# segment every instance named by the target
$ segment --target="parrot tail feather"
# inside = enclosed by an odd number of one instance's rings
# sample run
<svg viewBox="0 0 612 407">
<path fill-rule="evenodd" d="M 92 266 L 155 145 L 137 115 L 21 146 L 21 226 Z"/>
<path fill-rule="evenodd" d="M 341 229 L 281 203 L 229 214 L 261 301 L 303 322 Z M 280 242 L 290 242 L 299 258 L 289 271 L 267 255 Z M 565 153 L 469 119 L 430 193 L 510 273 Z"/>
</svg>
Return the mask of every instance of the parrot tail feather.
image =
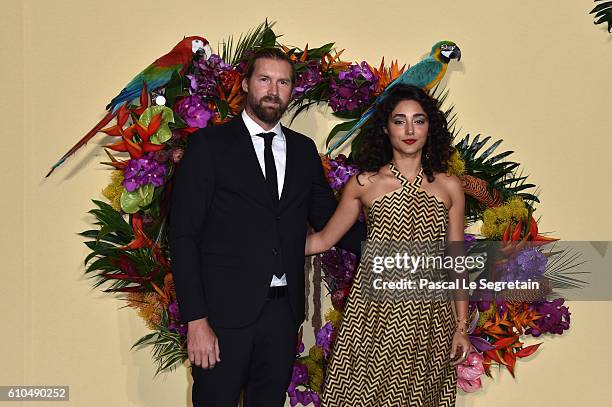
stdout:
<svg viewBox="0 0 612 407">
<path fill-rule="evenodd" d="M 50 176 L 56 168 L 60 166 L 65 160 L 73 154 L 84 145 L 96 134 L 108 124 L 117 114 L 113 112 L 108 112 L 101 121 L 84 136 L 71 148 L 51 167 L 50 171 L 46 174 L 45 178 Z"/>
</svg>

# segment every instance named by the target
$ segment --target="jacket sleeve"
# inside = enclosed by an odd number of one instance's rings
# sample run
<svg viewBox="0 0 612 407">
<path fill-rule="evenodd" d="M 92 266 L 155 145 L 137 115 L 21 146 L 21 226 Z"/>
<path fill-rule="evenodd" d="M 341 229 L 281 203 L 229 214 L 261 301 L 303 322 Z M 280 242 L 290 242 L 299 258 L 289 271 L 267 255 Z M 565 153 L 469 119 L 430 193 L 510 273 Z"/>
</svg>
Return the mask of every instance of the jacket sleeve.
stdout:
<svg viewBox="0 0 612 407">
<path fill-rule="evenodd" d="M 337 206 L 337 201 L 332 190 L 325 177 L 323 168 L 319 154 L 313 141 L 309 140 L 312 152 L 311 151 L 312 184 L 308 218 L 310 225 L 317 231 L 322 230 L 333 214 Z M 358 220 L 340 240 L 336 245 L 355 254 L 359 257 L 361 253 L 361 245 L 366 237 L 366 225 L 362 222 Z"/>
<path fill-rule="evenodd" d="M 184 323 L 208 316 L 208 309 L 203 286 L 200 259 L 200 241 L 215 187 L 212 157 L 207 139 L 208 134 L 201 130 L 190 135 L 182 158 L 177 165 L 173 186 L 171 201 L 169 232 L 169 243 L 171 264 L 181 319 Z"/>
</svg>

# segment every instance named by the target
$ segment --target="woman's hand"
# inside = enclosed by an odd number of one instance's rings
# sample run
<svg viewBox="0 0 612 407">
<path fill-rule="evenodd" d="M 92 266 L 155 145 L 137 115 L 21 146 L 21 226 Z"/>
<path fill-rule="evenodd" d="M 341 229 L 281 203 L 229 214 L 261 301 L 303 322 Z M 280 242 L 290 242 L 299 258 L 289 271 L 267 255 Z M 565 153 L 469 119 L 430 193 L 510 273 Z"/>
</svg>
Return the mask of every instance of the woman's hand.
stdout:
<svg viewBox="0 0 612 407">
<path fill-rule="evenodd" d="M 471 348 L 471 343 L 468 334 L 464 332 L 457 330 L 454 335 L 451 348 L 451 352 L 450 356 L 451 362 L 451 366 L 456 366 L 466 360 L 470 352 Z M 454 359 L 457 357 L 456 361 Z"/>
<path fill-rule="evenodd" d="M 324 243 L 322 241 L 320 232 L 316 232 L 318 233 L 313 233 L 308 235 L 306 239 L 305 250 L 305 256 L 309 256 L 323 252 L 329 249 L 325 247 Z"/>
</svg>

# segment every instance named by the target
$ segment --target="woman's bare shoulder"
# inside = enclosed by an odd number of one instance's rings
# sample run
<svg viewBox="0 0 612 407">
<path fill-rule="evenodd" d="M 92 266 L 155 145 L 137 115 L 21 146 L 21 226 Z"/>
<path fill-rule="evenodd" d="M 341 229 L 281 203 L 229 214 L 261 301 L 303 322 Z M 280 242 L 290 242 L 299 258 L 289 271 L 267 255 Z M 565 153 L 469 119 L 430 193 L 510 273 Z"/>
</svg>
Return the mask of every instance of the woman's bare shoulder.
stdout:
<svg viewBox="0 0 612 407">
<path fill-rule="evenodd" d="M 435 180 L 442 186 L 450 193 L 459 191 L 463 191 L 462 183 L 460 179 L 456 175 L 445 173 L 435 173 Z"/>
<path fill-rule="evenodd" d="M 375 183 L 379 180 L 381 175 L 380 171 L 363 171 L 357 173 L 354 177 L 357 183 L 361 186 L 365 188 L 369 187 Z"/>
</svg>

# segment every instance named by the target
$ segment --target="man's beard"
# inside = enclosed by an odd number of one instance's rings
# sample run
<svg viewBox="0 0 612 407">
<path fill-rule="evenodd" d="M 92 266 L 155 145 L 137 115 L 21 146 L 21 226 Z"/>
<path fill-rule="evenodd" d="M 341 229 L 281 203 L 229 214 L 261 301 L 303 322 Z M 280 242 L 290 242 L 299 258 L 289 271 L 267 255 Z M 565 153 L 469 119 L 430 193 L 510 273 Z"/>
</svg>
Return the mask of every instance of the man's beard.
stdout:
<svg viewBox="0 0 612 407">
<path fill-rule="evenodd" d="M 258 119 L 267 124 L 274 125 L 278 122 L 287 109 L 289 102 L 283 104 L 281 100 L 278 96 L 264 96 L 258 102 L 250 92 L 247 96 L 247 104 Z M 278 107 L 264 107 L 263 104 L 265 102 L 277 103 Z"/>
</svg>

